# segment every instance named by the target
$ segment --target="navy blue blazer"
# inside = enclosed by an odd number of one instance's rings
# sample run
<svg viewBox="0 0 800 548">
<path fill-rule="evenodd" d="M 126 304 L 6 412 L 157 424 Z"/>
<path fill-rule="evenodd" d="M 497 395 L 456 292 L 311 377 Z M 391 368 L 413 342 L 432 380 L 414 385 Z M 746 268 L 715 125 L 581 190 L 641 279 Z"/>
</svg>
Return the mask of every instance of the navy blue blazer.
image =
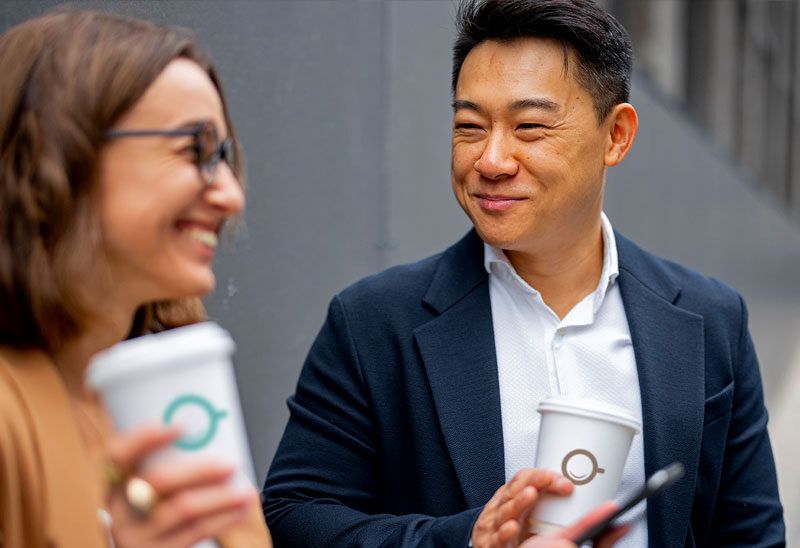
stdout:
<svg viewBox="0 0 800 548">
<path fill-rule="evenodd" d="M 483 243 L 473 230 L 465 238 L 441 254 L 411 265 L 396 267 L 358 282 L 333 298 L 325 322 L 304 364 L 295 395 L 289 399 L 290 419 L 266 480 L 264 510 L 276 546 L 304 547 L 449 546 L 465 548 L 479 510 L 505 481 L 500 399 L 487 273 L 483 264 Z M 783 546 L 785 535 L 757 360 L 748 330 L 746 307 L 738 294 L 722 284 L 650 255 L 617 233 L 620 288 L 631 332 L 641 391 L 646 475 L 676 460 L 684 463 L 687 473 L 681 481 L 648 503 L 649 546 Z"/>
</svg>

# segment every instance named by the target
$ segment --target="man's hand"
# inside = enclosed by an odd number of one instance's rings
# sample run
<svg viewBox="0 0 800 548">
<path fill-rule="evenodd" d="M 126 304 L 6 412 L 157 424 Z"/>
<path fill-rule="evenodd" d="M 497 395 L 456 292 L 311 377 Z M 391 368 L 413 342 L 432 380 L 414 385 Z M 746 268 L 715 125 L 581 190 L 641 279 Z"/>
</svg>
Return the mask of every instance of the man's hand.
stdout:
<svg viewBox="0 0 800 548">
<path fill-rule="evenodd" d="M 486 505 L 476 521 L 472 534 L 472 547 L 477 548 L 498 548 L 515 547 L 530 536 L 527 524 L 527 520 L 541 493 L 546 492 L 559 495 L 569 495 L 572 491 L 572 483 L 562 476 L 552 471 L 539 469 L 526 469 L 518 472 L 510 482 L 500 487 Z"/>
<path fill-rule="evenodd" d="M 608 501 L 590 512 L 573 525 L 553 533 L 534 536 L 523 543 L 519 548 L 576 548 L 573 540 L 602 520 L 616 511 L 618 507 L 614 502 Z M 603 535 L 592 545 L 596 548 L 610 548 L 618 540 L 630 531 L 630 524 L 613 528 Z"/>
</svg>

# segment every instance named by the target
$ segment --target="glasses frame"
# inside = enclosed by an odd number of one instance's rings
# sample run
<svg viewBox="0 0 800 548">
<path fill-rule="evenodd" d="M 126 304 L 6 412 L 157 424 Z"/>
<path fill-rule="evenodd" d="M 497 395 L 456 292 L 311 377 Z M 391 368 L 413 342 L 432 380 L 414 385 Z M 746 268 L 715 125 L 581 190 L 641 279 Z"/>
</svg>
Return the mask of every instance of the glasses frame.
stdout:
<svg viewBox="0 0 800 548">
<path fill-rule="evenodd" d="M 212 186 L 216 183 L 217 167 L 221 159 L 232 169 L 234 169 L 234 149 L 233 140 L 229 137 L 221 141 L 217 141 L 216 145 L 204 159 L 204 155 L 209 151 L 204 150 L 201 140 L 202 134 L 210 128 L 216 140 L 216 128 L 208 121 L 202 121 L 191 127 L 179 128 L 168 130 L 146 129 L 118 130 L 110 130 L 105 132 L 105 139 L 112 140 L 121 138 L 162 136 L 169 137 L 189 136 L 193 137 L 193 147 L 197 158 L 195 163 L 206 186 Z"/>
</svg>

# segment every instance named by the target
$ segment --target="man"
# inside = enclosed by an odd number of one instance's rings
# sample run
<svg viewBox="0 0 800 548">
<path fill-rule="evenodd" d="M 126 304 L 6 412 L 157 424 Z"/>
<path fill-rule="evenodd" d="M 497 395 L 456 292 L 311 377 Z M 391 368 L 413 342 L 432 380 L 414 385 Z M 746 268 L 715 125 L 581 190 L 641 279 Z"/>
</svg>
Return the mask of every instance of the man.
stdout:
<svg viewBox="0 0 800 548">
<path fill-rule="evenodd" d="M 687 468 L 683 480 L 629 515 L 631 530 L 618 546 L 783 546 L 784 532 L 759 373 L 742 298 L 720 283 L 652 256 L 615 232 L 602 212 L 606 168 L 620 164 L 632 145 L 638 125 L 636 110 L 628 103 L 632 52 L 628 35 L 618 23 L 589 0 L 488 0 L 467 2 L 459 8 L 453 75 L 452 185 L 456 198 L 476 228 L 442 254 L 365 279 L 333 298 L 326 321 L 306 360 L 295 395 L 289 401 L 291 417 L 267 479 L 265 511 L 277 545 L 306 546 L 512 546 L 528 537 L 528 518 L 542 492 L 567 495 L 572 484 L 554 473 L 532 469 L 539 429 L 537 406 L 547 396 L 560 394 L 609 402 L 642 419 L 643 433 L 634 438 L 617 496 L 623 500 L 657 469 L 677 460 Z"/>
</svg>

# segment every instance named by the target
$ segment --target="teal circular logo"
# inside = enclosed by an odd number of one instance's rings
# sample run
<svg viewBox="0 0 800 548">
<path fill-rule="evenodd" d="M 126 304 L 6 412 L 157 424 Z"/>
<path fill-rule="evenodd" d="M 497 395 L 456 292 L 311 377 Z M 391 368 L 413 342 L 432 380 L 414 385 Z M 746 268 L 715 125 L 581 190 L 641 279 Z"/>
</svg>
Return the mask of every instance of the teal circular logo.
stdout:
<svg viewBox="0 0 800 548">
<path fill-rule="evenodd" d="M 184 436 L 174 442 L 175 447 L 188 451 L 196 451 L 201 449 L 210 443 L 213 439 L 217 430 L 219 420 L 227 416 L 227 411 L 217 409 L 204 397 L 194 394 L 185 394 L 176 398 L 168 405 L 163 414 L 162 421 L 165 425 L 170 425 L 178 412 L 184 408 L 194 407 L 198 408 L 205 413 L 208 419 L 205 431 L 191 436 Z"/>
</svg>

